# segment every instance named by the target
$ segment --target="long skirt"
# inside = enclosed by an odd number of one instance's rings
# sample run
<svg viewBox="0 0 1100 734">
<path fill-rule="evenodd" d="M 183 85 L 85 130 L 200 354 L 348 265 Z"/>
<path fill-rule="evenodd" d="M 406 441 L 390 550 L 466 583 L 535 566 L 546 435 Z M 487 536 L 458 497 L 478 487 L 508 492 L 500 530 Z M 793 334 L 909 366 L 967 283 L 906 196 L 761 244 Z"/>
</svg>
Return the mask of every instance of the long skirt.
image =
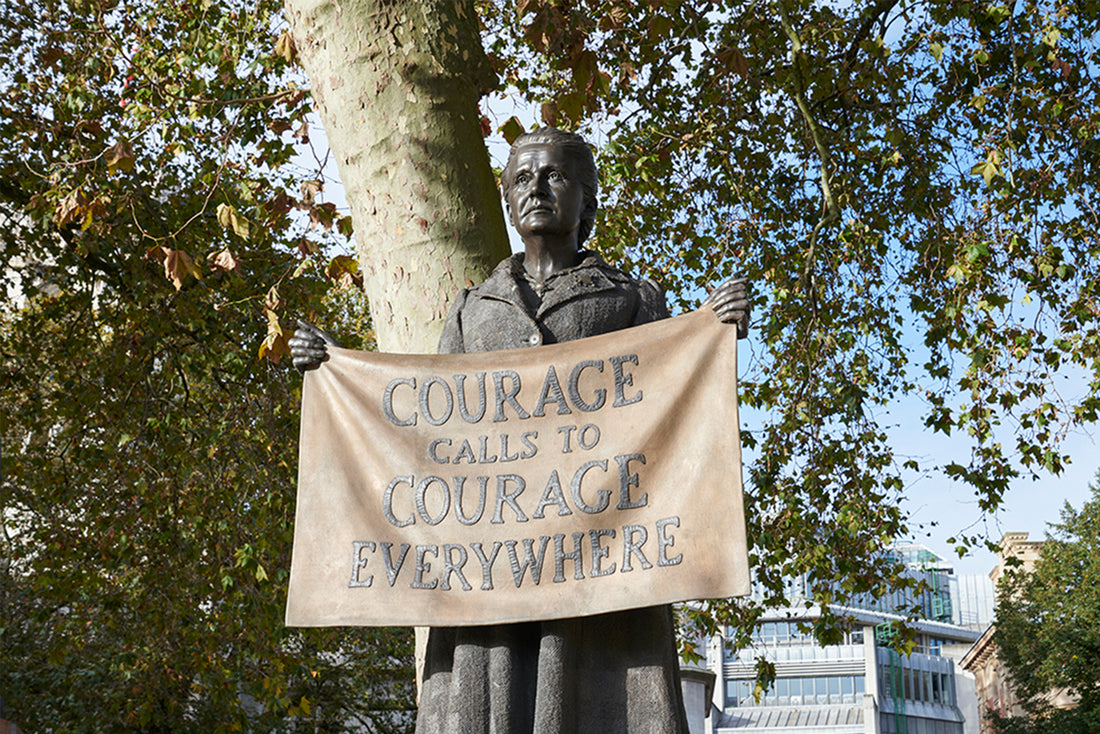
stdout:
<svg viewBox="0 0 1100 734">
<path fill-rule="evenodd" d="M 428 640 L 416 733 L 426 734 L 687 734 L 671 606 L 666 605 L 580 618 L 477 627 L 431 628 Z"/>
</svg>

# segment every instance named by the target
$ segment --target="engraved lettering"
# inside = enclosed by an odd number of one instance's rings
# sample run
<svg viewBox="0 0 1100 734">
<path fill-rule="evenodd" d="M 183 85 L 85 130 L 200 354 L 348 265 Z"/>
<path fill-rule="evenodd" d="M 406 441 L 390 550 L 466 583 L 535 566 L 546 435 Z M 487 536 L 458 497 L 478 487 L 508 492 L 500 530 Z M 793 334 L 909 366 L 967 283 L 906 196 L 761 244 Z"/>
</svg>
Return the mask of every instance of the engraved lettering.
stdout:
<svg viewBox="0 0 1100 734">
<path fill-rule="evenodd" d="M 406 543 L 401 543 L 401 550 L 398 558 L 396 564 L 392 560 L 391 550 L 394 543 L 388 542 L 381 543 L 383 561 L 389 586 L 393 587 L 411 546 Z"/>
<path fill-rule="evenodd" d="M 584 580 L 583 570 L 582 547 L 584 532 L 572 532 L 574 550 L 568 553 L 564 552 L 564 534 L 558 533 L 553 536 L 555 560 L 555 574 L 553 582 L 560 583 L 565 581 L 564 564 L 566 560 L 572 560 L 574 567 L 573 580 Z"/>
<path fill-rule="evenodd" d="M 445 544 L 443 547 L 443 554 L 444 568 L 442 576 L 442 580 L 439 587 L 442 590 L 450 590 L 450 577 L 452 573 L 456 574 L 461 583 L 462 588 L 467 591 L 473 589 L 463 574 L 462 569 L 468 559 L 468 555 L 466 550 L 462 545 L 456 544 Z M 452 557 L 452 551 L 458 551 L 459 558 L 456 562 Z"/>
<path fill-rule="evenodd" d="M 420 412 L 431 425 L 436 426 L 442 425 L 450 419 L 454 405 L 454 399 L 449 385 L 441 378 L 437 376 L 431 376 L 424 381 L 419 392 L 419 402 Z M 430 404 L 431 385 L 440 385 L 443 391 L 445 408 L 442 417 L 437 418 L 431 413 Z"/>
<path fill-rule="evenodd" d="M 396 426 L 409 426 L 416 425 L 416 413 L 414 412 L 411 417 L 403 420 L 397 418 L 393 410 L 393 393 L 398 385 L 407 385 L 411 387 L 415 390 L 416 386 L 416 382 L 415 378 L 398 378 L 391 381 L 384 390 L 382 404 L 383 413 L 388 420 Z"/>
<path fill-rule="evenodd" d="M 450 490 L 445 480 L 436 476 L 430 476 L 421 480 L 417 485 L 415 500 L 418 514 L 428 524 L 434 526 L 440 524 L 445 518 L 450 508 Z M 437 516 L 430 515 L 426 504 L 427 487 L 437 483 L 443 486 L 442 496 L 443 500 L 441 510 Z"/>
<path fill-rule="evenodd" d="M 515 474 L 497 475 L 497 490 L 494 514 L 491 522 L 495 524 L 503 523 L 502 511 L 505 503 L 515 511 L 517 522 L 527 522 L 528 518 L 515 500 L 526 489 L 526 482 L 524 478 Z M 507 485 L 510 481 L 516 485 L 516 489 L 512 493 L 507 492 Z"/>
<path fill-rule="evenodd" d="M 417 589 L 435 589 L 438 585 L 438 579 L 433 580 L 430 584 L 426 584 L 423 579 L 423 574 L 431 572 L 431 564 L 425 560 L 425 556 L 430 553 L 434 556 L 438 557 L 438 547 L 434 545 L 416 545 L 416 563 L 413 580 L 410 586 Z"/>
<path fill-rule="evenodd" d="M 544 409 L 547 403 L 557 403 L 557 415 L 571 414 L 572 412 L 569 408 L 558 379 L 554 365 L 549 365 L 538 402 L 532 415 L 542 418 L 545 414 Z"/>
<path fill-rule="evenodd" d="M 482 543 L 476 542 L 470 544 L 482 567 L 483 575 L 483 580 L 480 588 L 487 591 L 493 589 L 492 576 L 492 566 L 495 561 L 502 546 L 499 541 L 494 541 L 491 554 L 487 558 L 484 552 Z"/>
<path fill-rule="evenodd" d="M 367 566 L 368 559 L 362 557 L 362 549 L 367 548 L 372 554 L 376 549 L 376 543 L 369 541 L 353 541 L 353 565 L 351 577 L 348 586 L 349 588 L 360 587 L 371 587 L 374 575 L 370 575 L 364 580 L 361 581 L 359 571 Z"/>
<path fill-rule="evenodd" d="M 539 540 L 541 544 L 537 556 L 534 552 L 534 540 L 530 538 L 522 539 L 525 551 L 522 565 L 516 553 L 517 540 L 505 540 L 505 546 L 507 547 L 513 576 L 516 588 L 520 587 L 525 573 L 529 572 L 533 583 L 537 586 L 540 582 L 546 547 L 550 539 L 549 536 L 540 536 Z"/>
<path fill-rule="evenodd" d="M 415 522 L 415 518 L 411 513 L 407 520 L 402 521 L 398 520 L 394 514 L 392 507 L 393 494 L 394 490 L 398 484 L 408 484 L 412 487 L 414 480 L 412 475 L 396 477 L 389 482 L 383 496 L 383 509 L 384 517 L 392 524 L 396 527 L 405 527 Z"/>
<path fill-rule="evenodd" d="M 679 554 L 670 559 L 666 554 L 667 548 L 674 546 L 675 539 L 666 532 L 668 526 L 680 527 L 680 520 L 678 516 L 674 516 L 667 518 L 658 520 L 656 523 L 658 544 L 658 566 L 670 566 L 679 565 L 682 561 L 683 555 Z"/>
<path fill-rule="evenodd" d="M 594 402 L 590 404 L 585 402 L 579 394 L 579 382 L 581 374 L 586 367 L 595 367 L 598 372 L 602 373 L 604 369 L 603 360 L 587 360 L 577 363 L 571 372 L 567 386 L 570 399 L 579 410 L 586 412 L 596 411 L 604 405 L 606 400 L 606 389 L 600 388 L 594 391 Z"/>
<path fill-rule="evenodd" d="M 478 389 L 478 407 L 476 413 L 471 413 L 468 409 L 464 385 L 467 376 L 463 374 L 454 375 L 456 393 L 459 412 L 464 421 L 471 423 L 477 423 L 484 417 L 486 410 L 486 372 L 476 372 L 475 377 Z"/>
<path fill-rule="evenodd" d="M 507 419 L 504 413 L 504 404 L 510 405 L 520 419 L 530 419 L 530 414 L 517 402 L 516 397 L 522 388 L 519 374 L 512 370 L 494 371 L 493 377 L 495 392 L 495 407 L 494 422 L 503 422 Z M 511 379 L 511 386 L 506 391 L 504 384 L 504 377 Z"/>
<path fill-rule="evenodd" d="M 636 555 L 644 571 L 653 567 L 642 551 L 642 547 L 648 538 L 648 531 L 642 525 L 627 525 L 622 527 L 624 544 L 621 573 L 632 572 L 631 557 Z M 635 535 L 639 535 L 641 540 L 635 541 Z"/>
<path fill-rule="evenodd" d="M 630 488 L 639 486 L 639 480 L 638 473 L 629 473 L 629 465 L 631 461 L 637 461 L 644 465 L 646 461 L 645 456 L 639 453 L 615 456 L 619 469 L 619 489 L 620 498 L 616 508 L 620 510 L 634 509 L 647 506 L 648 494 L 644 492 L 636 501 L 631 501 Z"/>
<path fill-rule="evenodd" d="M 629 398 L 624 395 L 624 386 L 633 386 L 633 375 L 624 372 L 623 367 L 624 363 L 631 363 L 638 366 L 638 358 L 636 354 L 629 354 L 609 358 L 613 368 L 615 398 L 612 407 L 620 407 L 639 402 L 644 398 L 641 390 Z"/>
<path fill-rule="evenodd" d="M 556 505 L 559 507 L 558 512 L 558 516 L 565 516 L 573 514 L 566 502 L 562 489 L 557 469 L 552 471 L 538 505 L 532 517 L 539 519 L 544 518 L 544 509 L 550 505 Z"/>
<path fill-rule="evenodd" d="M 581 484 L 586 473 L 595 467 L 599 467 L 606 473 L 608 464 L 607 460 L 596 460 L 587 462 L 580 467 L 574 475 L 571 484 L 571 492 L 573 500 L 576 506 L 585 513 L 594 514 L 601 512 L 609 506 L 610 490 L 604 489 L 597 491 L 597 505 L 588 505 L 581 496 Z"/>
<path fill-rule="evenodd" d="M 468 516 L 464 512 L 462 499 L 466 477 L 456 476 L 454 480 L 455 503 L 455 514 L 460 523 L 467 526 L 476 524 L 482 518 L 486 502 L 488 476 L 477 476 L 479 487 L 479 496 L 477 509 L 474 515 Z"/>
<path fill-rule="evenodd" d="M 592 577 L 597 577 L 610 575 L 614 573 L 616 568 L 616 563 L 612 562 L 609 568 L 605 570 L 601 569 L 602 559 L 609 556 L 610 550 L 602 545 L 602 536 L 608 536 L 613 539 L 617 536 L 615 529 L 589 529 L 589 535 L 592 551 L 592 557 L 590 575 Z"/>
</svg>

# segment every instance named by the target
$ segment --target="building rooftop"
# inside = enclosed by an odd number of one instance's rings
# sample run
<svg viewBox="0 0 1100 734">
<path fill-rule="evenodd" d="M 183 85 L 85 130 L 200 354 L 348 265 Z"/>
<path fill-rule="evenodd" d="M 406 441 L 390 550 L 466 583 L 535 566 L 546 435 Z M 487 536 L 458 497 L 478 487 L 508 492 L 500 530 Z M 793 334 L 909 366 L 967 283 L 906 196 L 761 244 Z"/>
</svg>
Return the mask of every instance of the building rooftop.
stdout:
<svg viewBox="0 0 1100 734">
<path fill-rule="evenodd" d="M 817 706 L 744 708 L 721 714 L 714 729 L 750 729 L 762 734 L 767 730 L 788 731 L 795 729 L 803 730 L 838 732 L 863 732 L 864 711 L 861 705 L 821 705 Z"/>
</svg>

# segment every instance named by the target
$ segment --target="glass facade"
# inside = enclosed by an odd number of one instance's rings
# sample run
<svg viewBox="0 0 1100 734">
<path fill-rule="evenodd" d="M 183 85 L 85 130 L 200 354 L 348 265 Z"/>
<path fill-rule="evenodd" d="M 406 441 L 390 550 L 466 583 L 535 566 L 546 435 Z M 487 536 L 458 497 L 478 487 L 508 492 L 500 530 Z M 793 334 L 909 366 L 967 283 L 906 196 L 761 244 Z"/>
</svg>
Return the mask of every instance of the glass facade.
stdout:
<svg viewBox="0 0 1100 734">
<path fill-rule="evenodd" d="M 754 643 L 767 645 L 774 644 L 781 644 L 795 642 L 802 643 L 813 640 L 811 633 L 800 631 L 798 623 L 791 621 L 778 621 L 776 622 L 765 622 L 754 631 L 753 636 Z"/>
<path fill-rule="evenodd" d="M 959 620 L 980 619 L 991 601 L 983 584 L 956 577 L 950 563 L 918 543 L 900 543 L 885 554 L 885 561 L 904 564 L 916 585 L 878 598 L 868 594 L 845 598 L 844 606 L 834 607 L 839 615 L 849 617 L 852 626 L 838 643 L 821 648 L 810 633 L 811 618 L 796 621 L 801 611 L 797 605 L 778 611 L 753 632 L 752 643 L 741 651 L 715 646 L 708 649 L 709 665 L 723 676 L 717 697 L 724 700 L 726 715 L 715 723 L 715 732 L 725 734 L 766 716 L 791 723 L 785 712 L 758 710 L 767 707 L 784 707 L 802 715 L 808 707 L 838 707 L 828 713 L 819 709 L 806 715 L 876 716 L 877 730 L 891 734 L 963 734 L 963 715 L 956 697 L 954 661 L 942 656 L 944 646 L 968 644 L 978 633 L 959 624 Z M 909 656 L 899 654 L 890 647 L 897 637 L 898 612 L 914 614 L 919 620 Z M 754 660 L 761 656 L 774 664 L 777 676 L 770 690 L 763 690 L 754 679 Z M 811 581 L 805 576 L 785 580 L 788 599 L 811 599 Z M 873 709 L 863 707 L 868 687 L 876 695 Z"/>
<path fill-rule="evenodd" d="M 918 654 L 905 657 L 892 650 L 879 649 L 877 653 L 879 694 L 882 699 L 900 700 L 938 705 L 950 708 L 956 706 L 954 671 L 951 661 L 940 657 Z M 888 710 L 892 707 L 890 703 L 884 701 L 883 708 Z"/>
<path fill-rule="evenodd" d="M 833 704 L 854 704 L 860 702 L 865 691 L 865 680 L 863 675 L 846 675 L 842 676 L 813 676 L 777 678 L 771 689 L 761 694 L 758 702 L 755 695 L 757 681 L 738 679 L 726 680 L 726 707 L 731 708 L 740 707 Z"/>
<path fill-rule="evenodd" d="M 880 715 L 880 731 L 884 734 L 963 734 L 964 729 L 962 723 L 916 717 L 907 717 L 900 719 L 885 713 Z"/>
</svg>

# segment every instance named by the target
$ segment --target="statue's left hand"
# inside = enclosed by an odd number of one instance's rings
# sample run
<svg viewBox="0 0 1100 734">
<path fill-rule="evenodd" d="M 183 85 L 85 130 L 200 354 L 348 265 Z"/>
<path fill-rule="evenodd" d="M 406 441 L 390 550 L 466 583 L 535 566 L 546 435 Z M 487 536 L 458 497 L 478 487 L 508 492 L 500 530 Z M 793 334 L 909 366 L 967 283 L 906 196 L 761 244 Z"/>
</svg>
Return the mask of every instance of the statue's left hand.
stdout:
<svg viewBox="0 0 1100 734">
<path fill-rule="evenodd" d="M 709 306 L 714 309 L 720 321 L 729 324 L 737 323 L 738 338 L 745 338 L 748 332 L 750 313 L 750 307 L 747 290 L 747 280 L 743 278 L 734 278 L 726 281 L 713 290 L 704 301 L 703 306 Z"/>
<path fill-rule="evenodd" d="M 327 351 L 327 346 L 340 346 L 334 338 L 324 331 L 305 321 L 298 320 L 294 336 L 288 340 L 293 366 L 302 372 L 318 368 L 322 362 L 328 358 Z"/>
</svg>

